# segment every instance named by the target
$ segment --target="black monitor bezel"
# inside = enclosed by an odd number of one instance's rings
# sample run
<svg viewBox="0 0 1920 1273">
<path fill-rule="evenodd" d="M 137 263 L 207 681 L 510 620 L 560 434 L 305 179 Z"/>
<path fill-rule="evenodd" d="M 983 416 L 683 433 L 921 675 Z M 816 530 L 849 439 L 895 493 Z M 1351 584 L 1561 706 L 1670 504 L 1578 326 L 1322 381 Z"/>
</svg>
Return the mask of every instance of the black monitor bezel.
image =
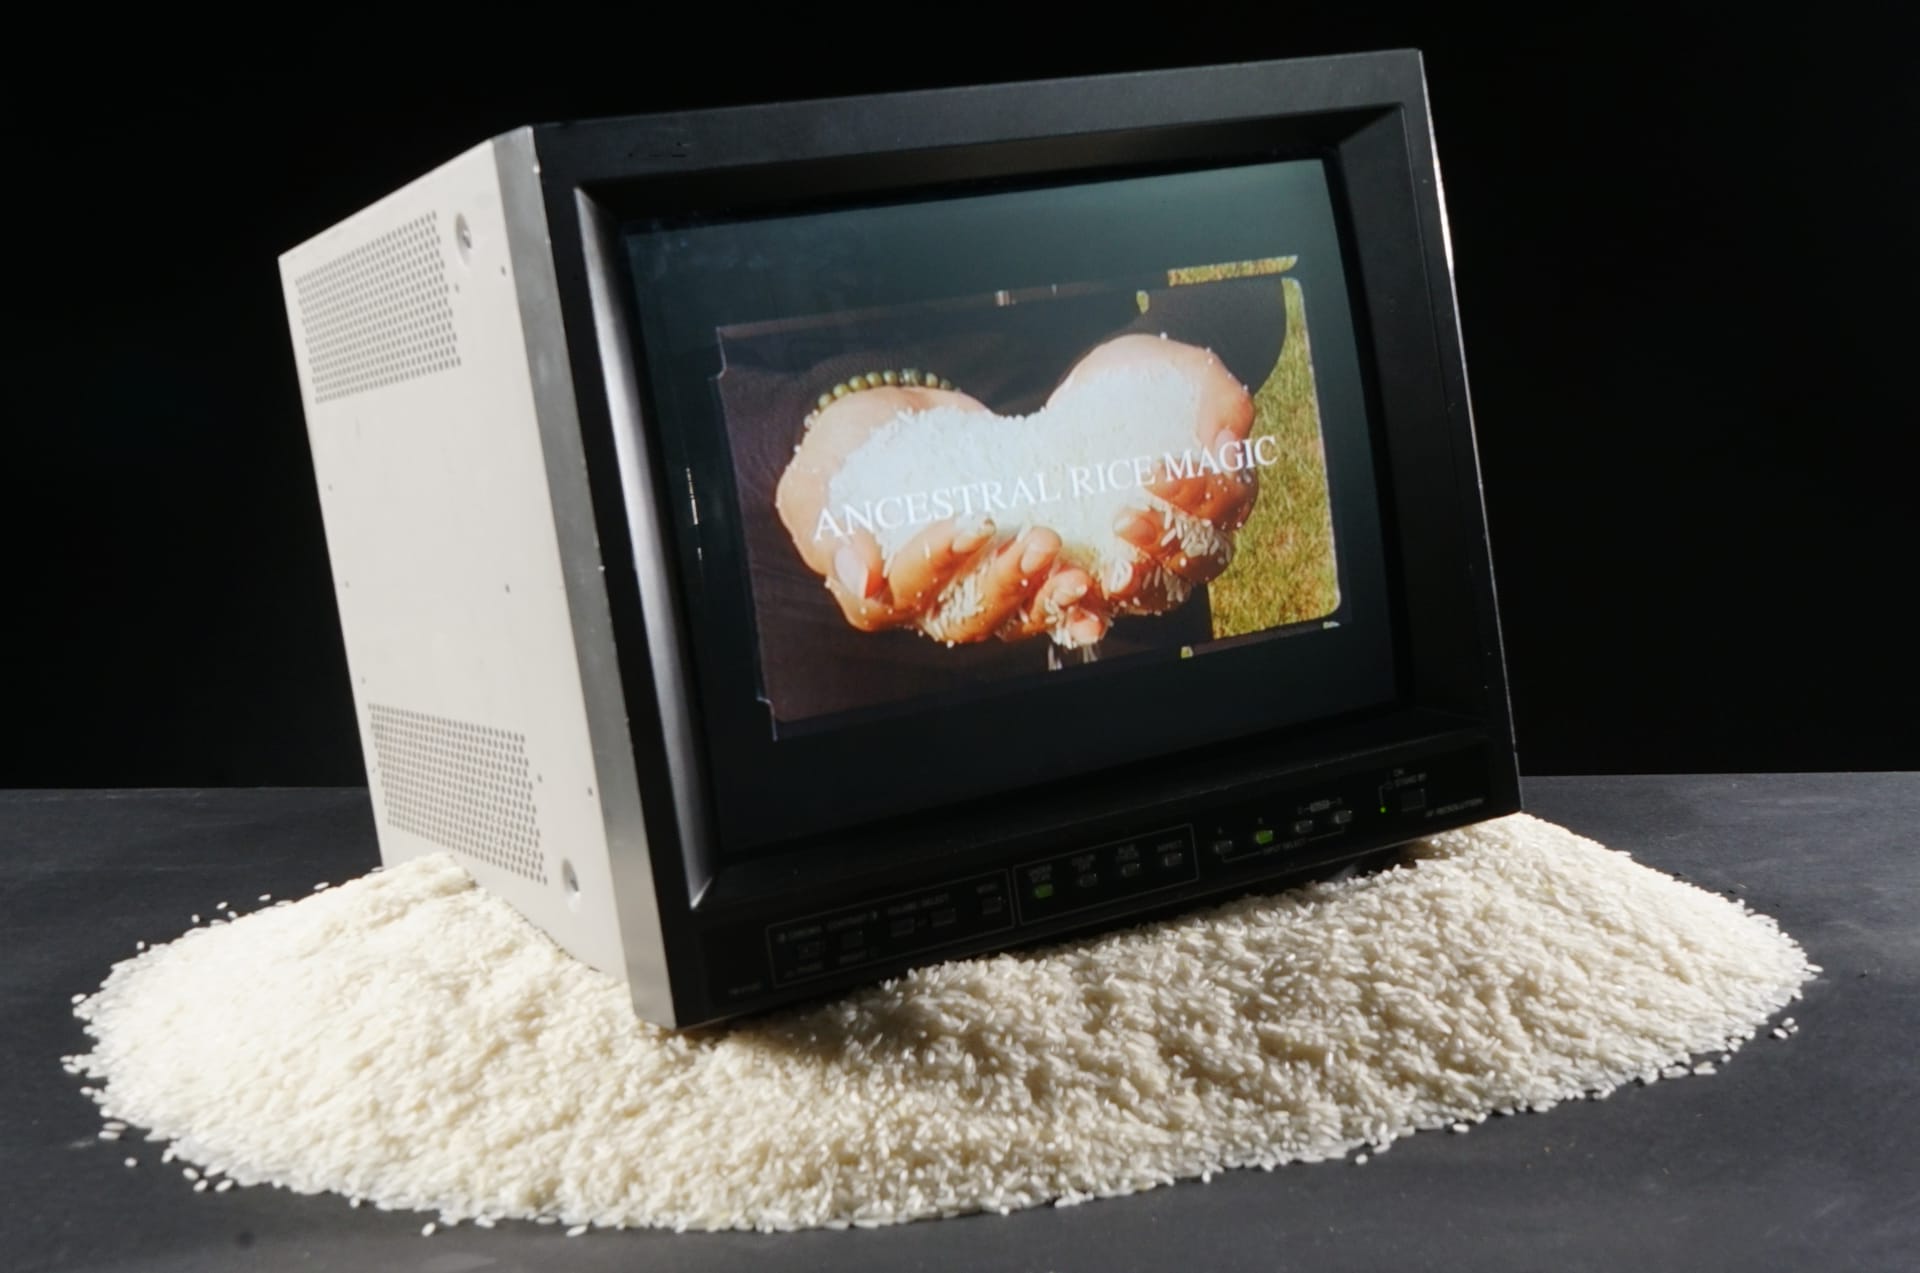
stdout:
<svg viewBox="0 0 1920 1273">
<path fill-rule="evenodd" d="M 970 181 L 1014 180 L 1277 153 L 1325 153 L 1338 200 L 1387 211 L 1400 233 L 1352 233 L 1353 306 L 1381 448 L 1382 499 L 1402 644 L 1401 706 L 1280 733 L 1241 749 L 1236 767 L 1309 762 L 1318 747 L 1349 755 L 1464 726 L 1481 732 L 1511 762 L 1511 735 L 1466 380 L 1419 54 L 1399 52 L 818 101 L 541 127 L 534 132 L 597 527 L 602 546 L 666 537 L 667 525 L 630 526 L 610 403 L 596 387 L 638 371 L 604 364 L 593 294 L 629 287 L 609 266 L 619 225 L 632 217 L 719 206 L 747 209 L 795 199 L 889 198 Z M 604 574 L 664 932 L 670 946 L 694 936 L 698 918 L 794 889 L 874 877 L 862 840 L 882 842 L 897 829 L 721 870 L 697 842 L 705 784 L 690 766 L 692 718 L 681 686 L 659 673 L 684 655 L 686 624 L 678 614 L 648 616 L 630 554 L 606 552 Z M 1018 808 L 979 821 L 962 816 L 905 869 L 956 869 L 972 836 L 1021 824 Z M 1061 781 L 1043 821 L 1113 788 L 1110 776 Z M 672 962 L 675 1001 L 699 996 L 692 959 Z M 1159 779 L 1169 790 L 1192 777 L 1168 771 Z M 680 647 L 660 655 L 666 632 Z"/>
</svg>

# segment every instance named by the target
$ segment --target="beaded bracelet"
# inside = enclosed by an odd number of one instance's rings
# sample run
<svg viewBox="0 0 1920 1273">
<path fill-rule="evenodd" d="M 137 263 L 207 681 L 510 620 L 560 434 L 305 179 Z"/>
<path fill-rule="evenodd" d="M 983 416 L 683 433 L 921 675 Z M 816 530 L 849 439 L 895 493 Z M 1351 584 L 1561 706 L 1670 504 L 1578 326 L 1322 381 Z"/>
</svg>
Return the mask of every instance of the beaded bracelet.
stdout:
<svg viewBox="0 0 1920 1273">
<path fill-rule="evenodd" d="M 833 386 L 831 390 L 820 395 L 813 411 L 809 413 L 805 423 L 809 425 L 820 412 L 840 399 L 861 391 L 882 387 L 914 387 L 952 391 L 955 387 L 950 380 L 910 368 L 902 370 L 887 370 L 855 375 Z"/>
</svg>

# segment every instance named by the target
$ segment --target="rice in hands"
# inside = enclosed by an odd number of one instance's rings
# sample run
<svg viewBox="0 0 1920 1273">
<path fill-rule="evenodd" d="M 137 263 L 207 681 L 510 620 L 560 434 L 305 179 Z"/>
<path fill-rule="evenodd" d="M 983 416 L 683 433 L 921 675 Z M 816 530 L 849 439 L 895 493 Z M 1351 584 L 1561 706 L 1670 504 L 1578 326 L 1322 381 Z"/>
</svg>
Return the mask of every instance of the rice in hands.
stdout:
<svg viewBox="0 0 1920 1273">
<path fill-rule="evenodd" d="M 1231 560 L 1232 535 L 1141 488 L 1168 466 L 1199 464 L 1199 393 L 1191 378 L 1172 368 L 1143 366 L 1109 370 L 1064 387 L 1047 406 L 1029 416 L 1003 416 L 949 406 L 899 413 L 847 457 L 828 485 L 828 513 L 840 528 L 870 527 L 892 574 L 899 555 L 931 519 L 989 515 L 997 534 L 972 565 L 953 579 L 915 625 L 928 637 L 949 642 L 958 626 L 979 614 L 984 602 L 982 581 L 993 551 L 1032 527 L 1045 526 L 1061 538 L 1058 562 L 1082 568 L 1108 592 L 1118 591 L 1142 562 L 1142 553 L 1116 533 L 1116 523 L 1128 509 L 1155 511 L 1187 557 Z M 1156 562 L 1135 597 L 1115 607 L 1121 613 L 1164 612 L 1184 603 L 1192 588 L 1181 576 Z M 1063 647 L 1079 644 L 1063 614 L 1051 614 L 1050 637 Z"/>
</svg>

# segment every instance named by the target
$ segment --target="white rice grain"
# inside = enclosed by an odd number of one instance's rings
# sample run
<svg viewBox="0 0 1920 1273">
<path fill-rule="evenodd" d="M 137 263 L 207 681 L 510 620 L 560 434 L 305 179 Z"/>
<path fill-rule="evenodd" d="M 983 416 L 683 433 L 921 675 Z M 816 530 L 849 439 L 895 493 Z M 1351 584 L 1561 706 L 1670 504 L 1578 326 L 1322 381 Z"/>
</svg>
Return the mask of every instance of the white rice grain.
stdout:
<svg viewBox="0 0 1920 1273">
<path fill-rule="evenodd" d="M 571 959 L 444 855 L 420 858 L 216 929 L 198 929 L 116 966 L 99 993 L 76 1007 L 95 1044 L 77 1063 L 101 1088 L 102 1114 L 147 1128 L 189 1162 L 302 1192 L 330 1191 L 439 1217 L 421 1230 L 471 1217 L 692 1229 L 851 1227 L 1115 1196 L 1238 1167 L 1340 1159 L 1423 1129 L 1468 1130 L 1495 1109 L 1543 1108 L 1737 1050 L 1818 971 L 1771 920 L 1544 822 L 1521 815 L 1432 839 L 1388 872 L 1253 899 L 1059 948 L 948 962 L 829 1003 L 730 1028 L 678 1035 L 636 1023 L 621 984 Z"/>
</svg>

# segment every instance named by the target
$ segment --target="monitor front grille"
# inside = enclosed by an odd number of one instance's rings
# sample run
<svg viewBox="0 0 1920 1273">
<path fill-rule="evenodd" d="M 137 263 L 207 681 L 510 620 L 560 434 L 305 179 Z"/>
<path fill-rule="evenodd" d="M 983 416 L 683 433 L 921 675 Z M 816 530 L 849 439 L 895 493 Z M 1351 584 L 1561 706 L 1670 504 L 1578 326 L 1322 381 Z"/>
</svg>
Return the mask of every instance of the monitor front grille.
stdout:
<svg viewBox="0 0 1920 1273">
<path fill-rule="evenodd" d="M 548 881 L 523 734 L 377 704 L 369 707 L 378 783 L 386 823 L 461 854 L 544 885 Z"/>
<path fill-rule="evenodd" d="M 294 279 L 294 290 L 306 341 L 309 372 L 317 404 L 460 366 L 460 358 L 436 213 L 429 211 Z"/>
</svg>

